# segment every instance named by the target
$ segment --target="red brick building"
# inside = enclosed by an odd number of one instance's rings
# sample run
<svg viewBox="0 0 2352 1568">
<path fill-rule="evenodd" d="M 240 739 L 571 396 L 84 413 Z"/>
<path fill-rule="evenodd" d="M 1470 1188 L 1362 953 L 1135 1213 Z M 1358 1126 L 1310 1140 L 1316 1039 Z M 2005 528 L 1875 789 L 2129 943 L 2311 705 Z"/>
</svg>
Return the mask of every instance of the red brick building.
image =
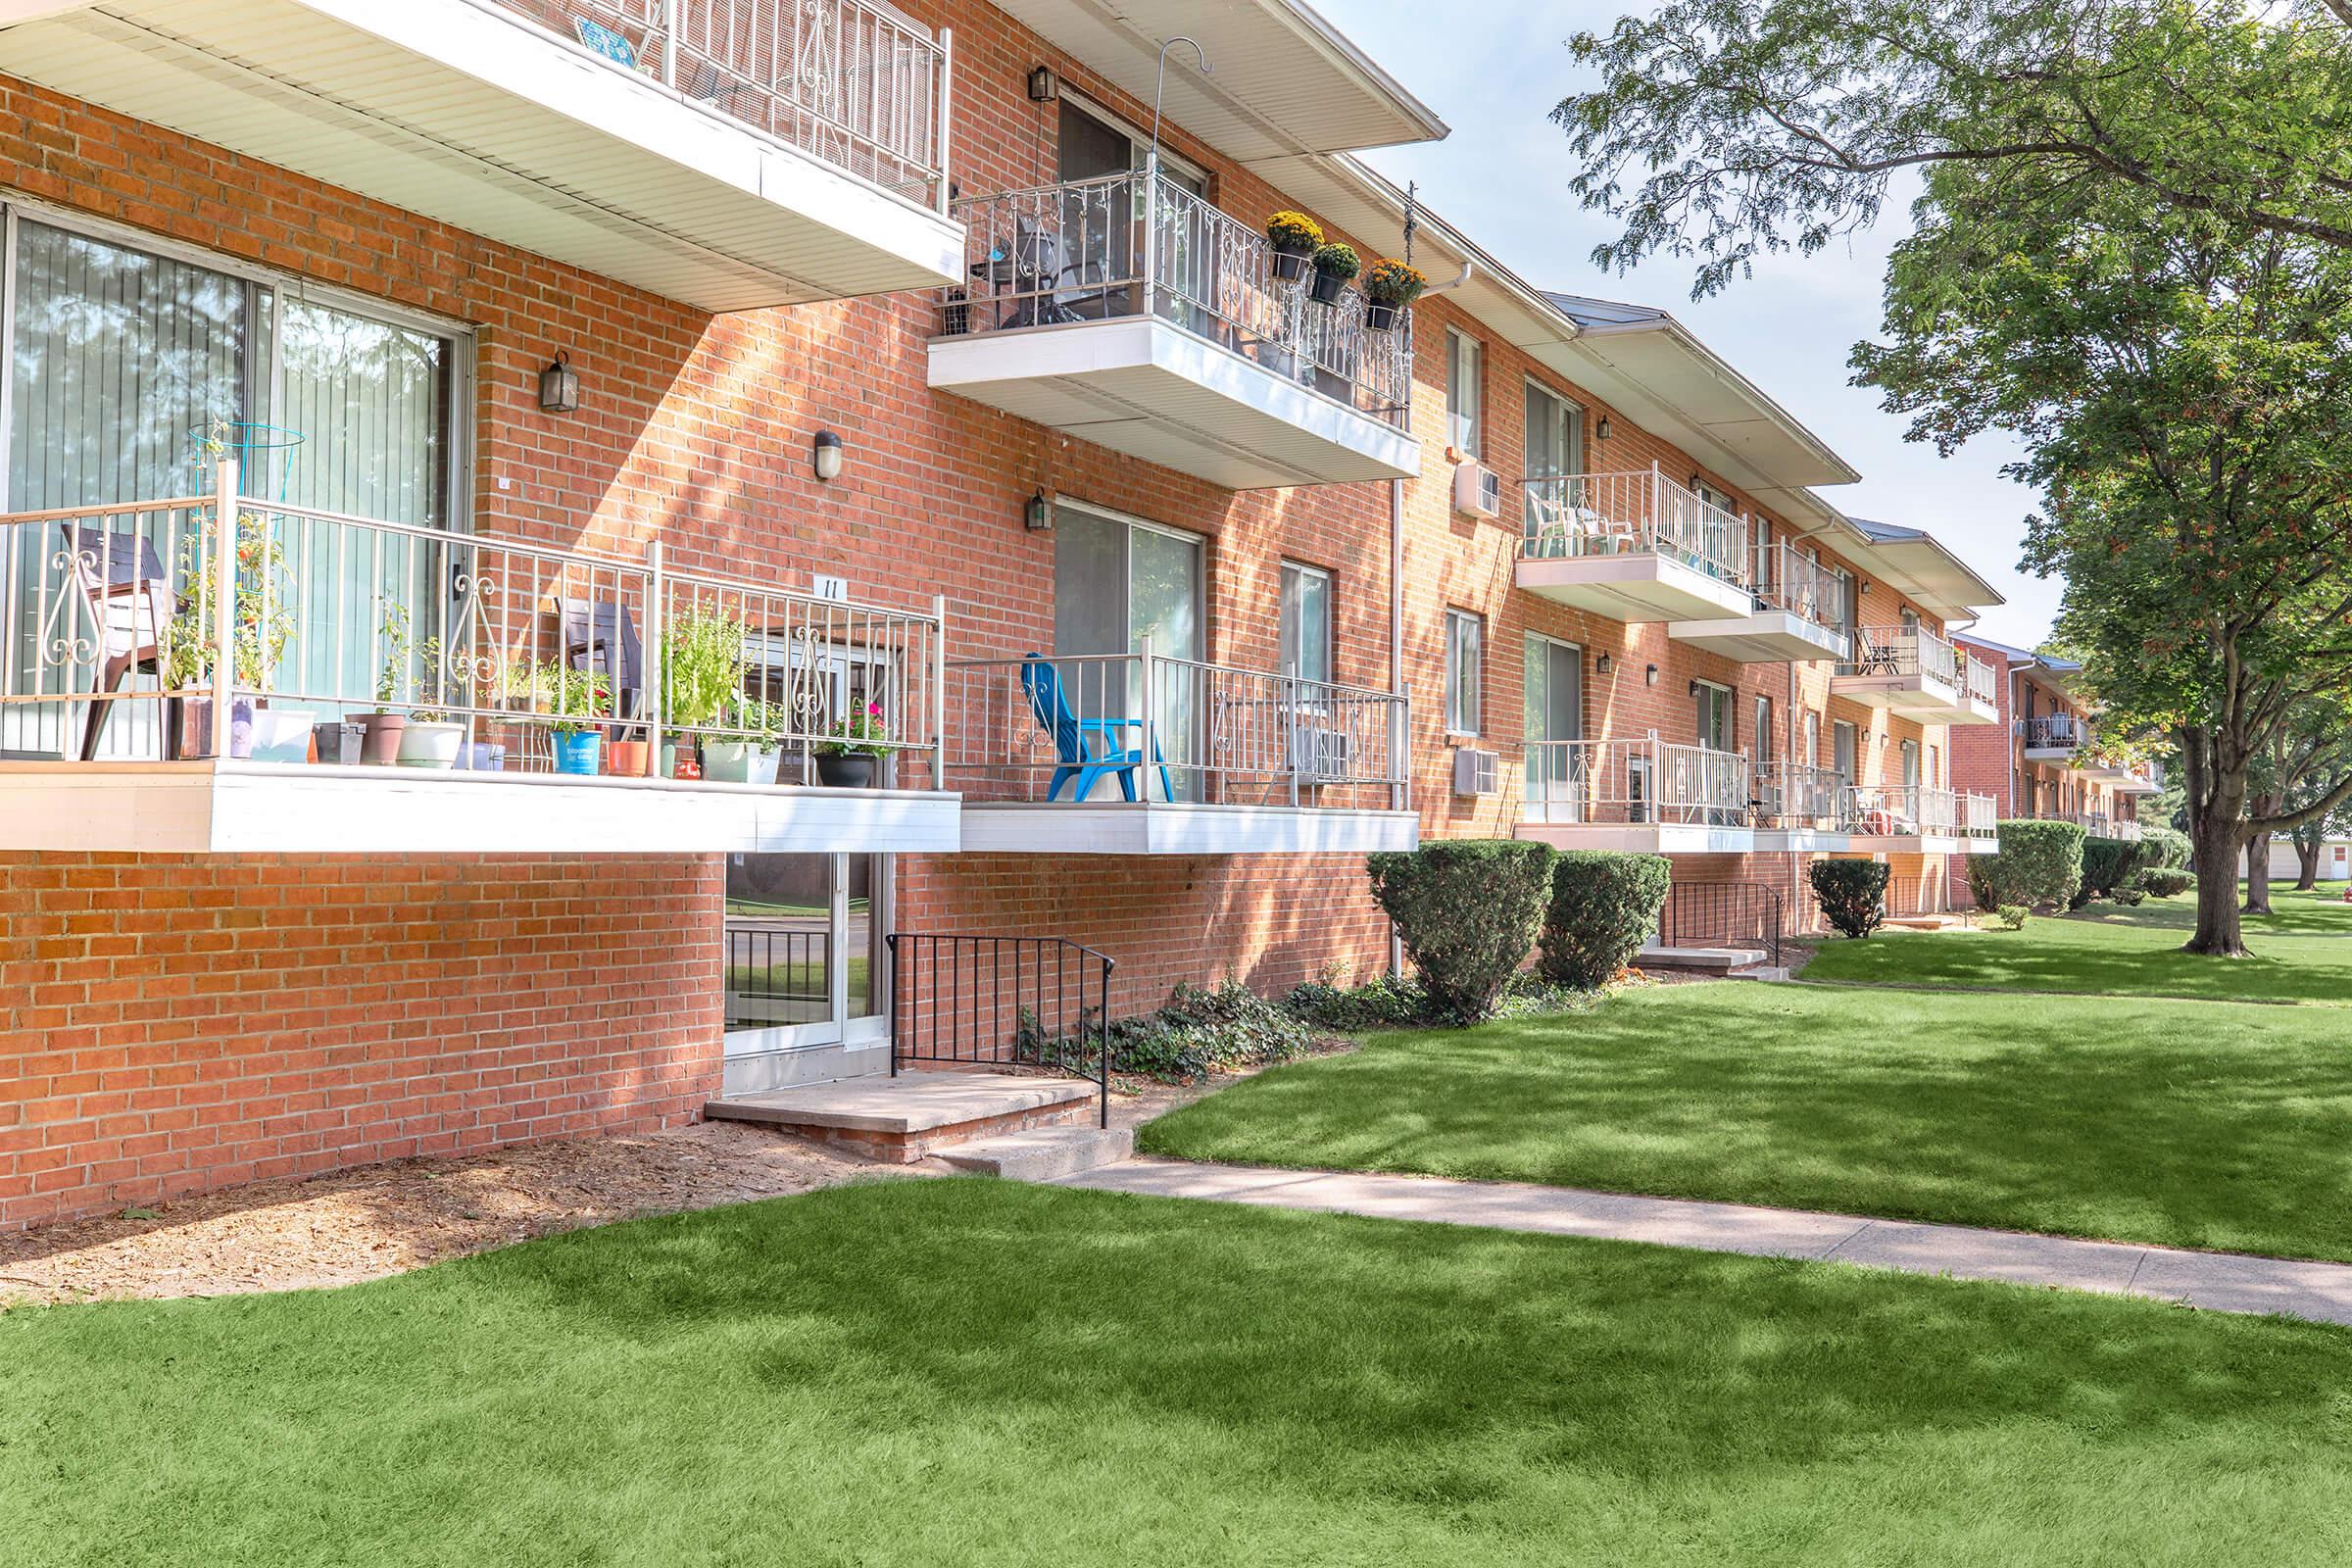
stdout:
<svg viewBox="0 0 2352 1568">
<path fill-rule="evenodd" d="M 1328 968 L 1376 973 L 1392 958 L 1360 856 L 1436 835 L 1513 834 L 1673 855 L 1679 884 L 1759 888 L 1796 921 L 1811 856 L 1883 855 L 1904 900 L 1942 900 L 1946 858 L 1988 843 L 1992 804 L 1966 797 L 1953 738 L 1999 717 L 1992 671 L 1940 635 L 1995 596 L 1926 535 L 1846 518 L 1813 491 L 1854 471 L 1665 313 L 1540 289 L 1348 156 L 1445 133 L 1425 105 L 1290 0 L 1100 12 L 1067 0 L 679 8 L 675 34 L 640 0 L 258 0 L 173 3 L 17 6 L 0 33 L 0 204 L 5 210 L 7 517 L 0 520 L 0 1227 L 267 1175 L 687 1118 L 719 1093 L 888 1065 L 896 932 L 1064 937 L 1112 956 L 1115 1012 L 1228 972 L 1272 993 Z M 1367 259 L 1406 253 L 1436 285 L 1395 322 L 1347 286 L 1328 304 L 1264 238 L 1276 210 L 1301 211 Z M 409 766 L 346 764 L 339 723 L 381 710 L 372 738 Z M 1173 51 L 1155 112 L 1161 36 L 1184 15 L 1216 71 Z M 880 773 L 865 780 L 829 750 L 872 743 Z M 676 778 L 673 735 L 705 776 Z"/>
</svg>

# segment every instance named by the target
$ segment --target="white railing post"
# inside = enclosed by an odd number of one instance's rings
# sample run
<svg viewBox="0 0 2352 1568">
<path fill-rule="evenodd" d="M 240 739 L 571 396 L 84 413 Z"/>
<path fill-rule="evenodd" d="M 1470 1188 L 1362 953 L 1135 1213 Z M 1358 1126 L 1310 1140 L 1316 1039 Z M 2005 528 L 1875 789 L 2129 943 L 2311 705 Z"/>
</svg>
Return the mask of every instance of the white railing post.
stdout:
<svg viewBox="0 0 2352 1568">
<path fill-rule="evenodd" d="M 683 0 L 663 0 L 659 12 L 662 49 L 662 80 L 665 87 L 675 92 L 677 85 L 676 66 L 679 32 L 676 11 Z"/>
<path fill-rule="evenodd" d="M 1276 705 L 1280 729 L 1274 741 L 1288 760 L 1289 801 L 1293 808 L 1300 804 L 1301 760 L 1298 754 L 1301 737 L 1302 719 L 1296 661 L 1286 664 L 1281 679 L 1284 698 Z"/>
<path fill-rule="evenodd" d="M 661 778 L 661 761 L 663 738 L 662 653 L 666 583 L 663 541 L 657 537 L 648 544 L 648 576 L 645 635 L 641 655 L 641 676 L 645 687 L 644 707 L 648 740 L 646 769 L 647 777 Z M 610 661 L 617 678 L 619 662 L 616 650 Z M 613 702 L 618 707 L 617 685 Z"/>
<path fill-rule="evenodd" d="M 239 472 L 236 458 L 223 455 L 217 467 L 214 497 L 216 543 L 213 575 L 214 606 L 211 735 L 211 754 L 216 760 L 229 755 L 235 679 L 234 649 L 237 584 Z M 266 646 L 266 627 L 257 627 L 257 644 Z"/>
<path fill-rule="evenodd" d="M 1646 519 L 1649 537 L 1643 543 L 1645 548 L 1654 552 L 1659 548 L 1665 533 L 1665 498 L 1662 473 L 1658 464 L 1653 460 L 1649 466 L 1648 507 L 1649 515 Z"/>
<path fill-rule="evenodd" d="M 1141 315 L 1148 318 L 1154 315 L 1158 242 L 1156 220 L 1156 202 L 1159 168 L 1158 152 L 1155 146 L 1148 153 L 1143 178 L 1144 184 L 1143 214 L 1144 233 L 1141 275 Z"/>
<path fill-rule="evenodd" d="M 1150 802 L 1156 748 L 1156 666 L 1152 652 L 1152 637 L 1148 633 L 1140 640 L 1140 659 L 1142 697 L 1139 737 L 1139 771 L 1142 776 L 1141 800 Z"/>
<path fill-rule="evenodd" d="M 947 598 L 943 594 L 934 596 L 930 677 L 933 695 L 932 788 L 943 792 L 946 788 L 946 753 L 947 704 L 946 688 Z"/>
<path fill-rule="evenodd" d="M 952 128 L 952 104 L 954 88 L 954 32 L 952 28 L 942 28 L 940 33 L 938 124 L 935 157 L 938 173 L 936 208 L 942 216 L 948 215 L 950 198 L 950 155 Z"/>
</svg>

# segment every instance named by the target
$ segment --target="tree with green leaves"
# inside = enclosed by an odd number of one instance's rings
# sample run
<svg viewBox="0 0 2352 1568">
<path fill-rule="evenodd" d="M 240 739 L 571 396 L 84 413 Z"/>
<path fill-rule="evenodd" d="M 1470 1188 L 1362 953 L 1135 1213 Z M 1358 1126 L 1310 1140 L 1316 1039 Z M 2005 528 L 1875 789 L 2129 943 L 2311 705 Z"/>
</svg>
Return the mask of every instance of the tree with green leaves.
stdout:
<svg viewBox="0 0 2352 1568">
<path fill-rule="evenodd" d="M 2352 710 L 2352 251 L 2179 208 L 2136 184 L 2058 178 L 2026 165 L 1952 164 L 1929 174 L 1915 233 L 1894 248 L 1886 277 L 1886 343 L 1856 349 L 1857 381 L 1883 388 L 1888 409 L 1912 416 L 1910 435 L 1949 452 L 1986 428 L 2014 433 L 2029 454 L 2008 471 L 2042 494 L 2044 510 L 2029 521 L 2027 564 L 2067 580 L 2057 632 L 2082 657 L 2114 734 L 2168 737 L 2180 754 L 2200 893 L 2191 952 L 2242 955 L 2236 858 L 2251 835 L 2290 831 L 2352 798 L 2352 778 L 2300 808 L 2251 810 L 2257 765 L 2279 737 Z"/>
<path fill-rule="evenodd" d="M 1695 264 L 1694 298 L 1742 276 L 1759 255 L 1792 249 L 1805 255 L 1877 220 L 1896 176 L 1944 169 L 2024 170 L 2053 185 L 2128 187 L 2155 208 L 2216 218 L 2231 227 L 2352 250 L 2352 144 L 2342 131 L 2352 92 L 2352 0 L 2290 0 L 2269 8 L 2201 0 L 1670 0 L 1655 11 L 1569 40 L 1575 59 L 1601 72 L 1599 87 L 1565 98 L 1553 112 L 1582 162 L 1571 190 L 1623 222 L 1623 233 L 1594 251 L 1599 266 L 1621 270 L 1656 253 Z"/>
</svg>

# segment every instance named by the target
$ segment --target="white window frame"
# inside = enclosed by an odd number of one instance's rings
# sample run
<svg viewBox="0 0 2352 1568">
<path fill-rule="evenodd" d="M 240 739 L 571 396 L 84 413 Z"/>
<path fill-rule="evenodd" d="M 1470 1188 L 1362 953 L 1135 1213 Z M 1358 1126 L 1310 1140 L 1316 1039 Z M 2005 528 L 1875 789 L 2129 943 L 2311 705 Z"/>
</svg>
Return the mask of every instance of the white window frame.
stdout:
<svg viewBox="0 0 2352 1568">
<path fill-rule="evenodd" d="M 1449 608 L 1445 617 L 1445 719 L 1447 736 L 1475 739 L 1483 733 L 1483 670 L 1485 655 L 1485 617 L 1472 612 Z M 1469 636 L 1475 652 L 1468 672 L 1467 713 L 1468 727 L 1462 725 L 1463 671 L 1460 662 L 1463 632 Z"/>
<path fill-rule="evenodd" d="M 1557 473 L 1537 471 L 1532 460 L 1534 443 L 1523 429 L 1522 470 L 1527 479 L 1542 479 L 1581 473 L 1585 469 L 1584 409 L 1582 405 L 1532 375 L 1524 378 L 1525 393 L 1544 400 L 1556 408 L 1567 455 L 1567 466 Z"/>
<path fill-rule="evenodd" d="M 1447 328 L 1446 401 L 1447 416 L 1446 443 L 1464 457 L 1483 462 L 1486 427 L 1483 403 L 1484 369 L 1483 342 L 1455 327 Z M 1468 403 L 1466 418 L 1460 404 L 1466 392 Z"/>
<path fill-rule="evenodd" d="M 1738 720 L 1735 689 L 1727 684 L 1698 677 L 1691 683 L 1696 687 L 1714 693 L 1721 702 L 1725 720 L 1724 744 L 1718 750 L 1729 752 L 1737 751 Z M 1703 747 L 1711 747 L 1713 743 L 1698 733 L 1698 711 L 1694 702 L 1692 712 L 1694 742 Z"/>
<path fill-rule="evenodd" d="M 1283 633 L 1281 623 L 1288 613 L 1291 601 L 1290 587 L 1293 577 L 1318 580 L 1322 583 L 1324 612 L 1321 642 L 1325 674 L 1321 684 L 1336 684 L 1337 676 L 1337 594 L 1335 574 L 1327 568 L 1285 559 L 1280 562 L 1278 580 L 1278 664 L 1289 639 Z M 1305 627 L 1299 627 L 1300 650 L 1303 655 Z M 1297 672 L 1287 667 L 1279 671 L 1287 676 Z"/>
<path fill-rule="evenodd" d="M 1803 713 L 1802 736 L 1804 765 L 1809 769 L 1817 769 L 1820 765 L 1820 728 L 1821 714 L 1816 710 L 1808 710 Z"/>
</svg>

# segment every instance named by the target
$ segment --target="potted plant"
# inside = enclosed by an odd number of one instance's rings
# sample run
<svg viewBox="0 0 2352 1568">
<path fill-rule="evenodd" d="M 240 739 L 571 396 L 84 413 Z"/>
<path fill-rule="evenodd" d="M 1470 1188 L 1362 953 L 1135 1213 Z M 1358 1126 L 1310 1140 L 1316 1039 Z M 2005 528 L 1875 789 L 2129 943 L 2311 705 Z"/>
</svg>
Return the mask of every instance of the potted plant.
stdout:
<svg viewBox="0 0 2352 1568">
<path fill-rule="evenodd" d="M 556 770 L 562 774 L 591 776 L 599 773 L 603 736 L 600 721 L 607 716 L 612 695 L 608 677 L 600 671 L 578 669 L 565 662 L 553 661 L 540 668 L 539 685 L 549 693 L 554 734 Z"/>
<path fill-rule="evenodd" d="M 1310 297 L 1317 303 L 1329 306 L 1338 303 L 1347 282 L 1356 276 L 1361 270 L 1361 259 L 1353 248 L 1344 243 L 1332 242 L 1318 247 L 1311 256 L 1314 272 Z"/>
<path fill-rule="evenodd" d="M 745 628 L 739 620 L 719 610 L 683 612 L 666 629 L 663 637 L 661 669 L 663 719 L 672 728 L 663 746 L 663 775 L 674 778 L 699 778 L 704 775 L 692 731 L 714 724 L 729 702 L 741 694 L 744 676 Z"/>
<path fill-rule="evenodd" d="M 1420 270 L 1399 260 L 1383 257 L 1364 270 L 1359 286 L 1366 298 L 1366 326 L 1372 330 L 1386 331 L 1396 327 L 1399 312 L 1410 306 L 1428 287 L 1428 278 Z"/>
<path fill-rule="evenodd" d="M 201 535 L 186 540 L 182 574 L 191 589 L 157 637 L 164 682 L 168 690 L 197 693 L 182 700 L 180 756 L 253 758 L 258 746 L 282 760 L 290 743 L 301 748 L 294 760 L 307 757 L 312 711 L 265 715 L 266 702 L 255 695 L 232 695 L 225 749 L 216 752 L 210 687 L 215 674 L 215 578 L 206 556 L 217 543 L 217 531 L 209 519 Z M 280 660 L 293 631 L 290 584 L 281 548 L 259 515 L 241 513 L 234 525 L 238 575 L 231 615 L 232 686 L 242 693 L 260 693 Z"/>
<path fill-rule="evenodd" d="M 814 748 L 818 777 L 825 786 L 843 788 L 874 788 L 879 776 L 880 760 L 887 749 L 888 729 L 879 702 L 869 702 L 860 710 L 856 710 L 834 724 Z"/>
<path fill-rule="evenodd" d="M 379 662 L 373 692 L 375 710 L 354 715 L 364 730 L 361 760 L 368 765 L 391 766 L 399 762 L 403 732 L 409 719 L 407 713 L 393 709 L 410 670 L 411 648 L 409 615 L 405 607 L 396 601 L 380 600 L 377 638 Z"/>
<path fill-rule="evenodd" d="M 702 748 L 703 773 L 705 780 L 771 785 L 776 781 L 782 721 L 781 707 L 739 691 L 730 698 L 725 710 L 730 728 L 745 732 L 744 738 L 705 739 Z"/>
<path fill-rule="evenodd" d="M 448 709 L 412 706 L 398 739 L 395 760 L 402 766 L 447 769 L 456 767 L 469 732 L 469 723 L 452 718 Z M 427 636 L 417 648 L 435 698 L 446 702 L 453 694 L 466 695 L 469 685 L 463 671 L 451 671 L 440 637 Z"/>
<path fill-rule="evenodd" d="M 1286 210 L 1272 214 L 1267 222 L 1267 235 L 1273 251 L 1275 274 L 1280 280 L 1296 282 L 1304 277 L 1311 258 L 1325 241 L 1321 226 L 1303 213 Z"/>
</svg>

